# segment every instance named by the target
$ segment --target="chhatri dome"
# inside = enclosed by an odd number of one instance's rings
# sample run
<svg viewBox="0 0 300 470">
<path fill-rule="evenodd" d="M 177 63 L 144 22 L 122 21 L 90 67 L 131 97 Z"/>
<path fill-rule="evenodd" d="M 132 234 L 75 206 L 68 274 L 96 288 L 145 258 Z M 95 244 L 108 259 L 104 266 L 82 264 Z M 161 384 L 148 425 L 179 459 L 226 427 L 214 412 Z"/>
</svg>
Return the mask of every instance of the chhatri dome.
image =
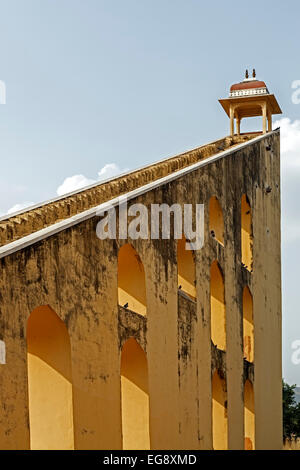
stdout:
<svg viewBox="0 0 300 470">
<path fill-rule="evenodd" d="M 265 82 L 256 79 L 256 73 L 254 68 L 253 70 L 253 74 L 252 78 L 249 78 L 248 70 L 246 70 L 245 78 L 242 82 L 232 85 L 230 89 L 230 97 L 241 96 L 247 96 L 263 94 L 269 94 L 269 92 L 265 83 Z"/>
<path fill-rule="evenodd" d="M 257 79 L 255 70 L 254 68 L 251 79 L 247 69 L 246 71 L 244 80 L 231 86 L 229 96 L 228 98 L 219 100 L 220 103 L 230 119 L 230 134 L 234 136 L 234 120 L 236 120 L 237 128 L 237 134 L 240 135 L 240 124 L 242 119 L 248 117 L 263 116 L 263 133 L 267 133 L 267 119 L 268 121 L 268 131 L 272 131 L 272 114 L 281 114 L 282 112 L 278 103 L 274 95 L 269 93 L 269 91 L 265 82 Z"/>
</svg>

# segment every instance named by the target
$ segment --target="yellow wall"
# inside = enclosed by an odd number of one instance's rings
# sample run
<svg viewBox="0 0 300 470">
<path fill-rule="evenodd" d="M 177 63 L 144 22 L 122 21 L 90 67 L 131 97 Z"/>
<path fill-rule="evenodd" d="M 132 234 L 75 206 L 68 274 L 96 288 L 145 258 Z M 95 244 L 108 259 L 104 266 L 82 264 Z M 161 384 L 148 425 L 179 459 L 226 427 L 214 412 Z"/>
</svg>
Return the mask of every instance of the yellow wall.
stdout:
<svg viewBox="0 0 300 470">
<path fill-rule="evenodd" d="M 259 149 L 261 161 L 260 166 L 260 184 L 255 188 L 250 204 L 252 209 L 253 235 L 253 273 L 250 288 L 253 295 L 253 302 L 255 369 L 254 391 L 255 401 L 255 433 L 256 449 L 277 449 L 282 448 L 282 367 L 281 286 L 281 254 L 280 201 L 280 139 L 269 139 L 262 141 Z M 267 143 L 271 146 L 272 152 L 264 150 Z M 269 185 L 272 189 L 271 193 L 266 193 L 265 189 Z M 249 197 L 249 189 L 247 193 Z"/>
<path fill-rule="evenodd" d="M 147 355 L 150 405 L 149 422 L 152 449 L 212 449 L 212 376 L 210 269 L 213 262 L 217 261 L 224 275 L 226 314 L 226 351 L 216 354 L 221 362 L 223 374 L 226 378 L 228 449 L 244 449 L 244 385 L 247 372 L 243 362 L 243 288 L 247 284 L 253 295 L 253 310 L 255 358 L 253 381 L 255 400 L 255 449 L 282 448 L 281 373 L 281 289 L 280 266 L 280 184 L 279 135 L 273 134 L 258 142 L 153 190 L 132 201 L 147 204 L 176 201 L 181 204 L 202 201 L 205 205 L 205 241 L 203 249 L 195 253 L 197 303 L 185 296 L 184 313 L 179 300 L 177 266 L 177 240 L 133 240 L 132 245 L 143 263 L 147 290 L 147 316 L 133 315 L 131 325 L 121 325 L 118 304 L 118 253 L 125 241 L 100 240 L 94 235 L 98 218 L 92 218 L 3 259 L 0 264 L 0 291 L 1 337 L 6 343 L 6 364 L 0 366 L 0 449 L 26 449 L 30 447 L 26 327 L 29 316 L 40 305 L 50 305 L 67 329 L 70 340 L 73 396 L 74 448 L 79 449 L 122 449 L 120 356 L 123 343 L 132 336 L 135 326 L 144 325 L 145 351 Z M 253 234 L 253 273 L 241 266 L 241 198 L 247 193 L 252 210 Z M 212 195 L 217 197 L 223 209 L 225 240 L 224 247 L 209 235 L 209 202 Z M 266 183 L 273 188 L 269 194 L 265 190 Z M 266 150 L 267 144 L 273 148 L 272 153 Z M 22 229 L 22 223 L 17 223 L 15 229 Z M 115 195 L 116 182 L 112 186 Z M 179 317 L 181 332 L 179 336 Z"/>
<path fill-rule="evenodd" d="M 43 306 L 34 310 L 29 317 L 27 328 L 29 409 L 31 449 L 74 449 L 73 411 L 70 339 L 66 327 L 53 310 L 47 306 Z"/>
<path fill-rule="evenodd" d="M 121 389 L 122 397 L 121 401 L 122 411 L 122 425 L 123 449 L 129 450 L 146 449 L 150 449 L 149 414 L 148 368 L 146 356 L 143 350 L 134 339 L 129 339 L 123 346 L 121 358 Z"/>
</svg>

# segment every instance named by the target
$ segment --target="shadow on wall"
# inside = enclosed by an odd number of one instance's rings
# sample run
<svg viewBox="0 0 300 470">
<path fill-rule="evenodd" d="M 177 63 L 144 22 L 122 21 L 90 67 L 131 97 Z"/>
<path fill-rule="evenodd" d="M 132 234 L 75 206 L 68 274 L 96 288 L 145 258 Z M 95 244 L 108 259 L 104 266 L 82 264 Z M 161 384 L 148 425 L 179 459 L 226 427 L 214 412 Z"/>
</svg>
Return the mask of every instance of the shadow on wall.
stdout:
<svg viewBox="0 0 300 470">
<path fill-rule="evenodd" d="M 209 202 L 209 228 L 211 236 L 217 240 L 220 244 L 224 246 L 224 225 L 223 214 L 221 206 L 217 198 L 213 196 Z"/>
<path fill-rule="evenodd" d="M 196 276 L 194 256 L 194 252 L 191 250 L 186 250 L 185 247 L 187 241 L 183 235 L 182 239 L 179 239 L 177 243 L 177 256 L 178 278 L 178 288 L 190 296 L 194 300 L 196 300 Z"/>
<path fill-rule="evenodd" d="M 129 309 L 144 316 L 147 314 L 146 303 L 146 292 L 145 273 L 143 264 L 138 254 L 131 244 L 125 244 L 120 248 L 118 258 L 118 302 L 120 306 L 125 306 Z"/>
</svg>

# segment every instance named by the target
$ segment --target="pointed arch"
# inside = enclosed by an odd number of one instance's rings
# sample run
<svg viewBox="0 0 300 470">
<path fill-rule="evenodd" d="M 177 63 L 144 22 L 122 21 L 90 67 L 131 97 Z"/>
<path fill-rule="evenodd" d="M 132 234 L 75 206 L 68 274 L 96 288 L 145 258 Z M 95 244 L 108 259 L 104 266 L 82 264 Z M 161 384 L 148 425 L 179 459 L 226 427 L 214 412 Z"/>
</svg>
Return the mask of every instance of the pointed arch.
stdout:
<svg viewBox="0 0 300 470">
<path fill-rule="evenodd" d="M 255 450 L 255 419 L 254 396 L 254 391 L 252 383 L 247 379 L 244 386 L 244 445 L 245 450 Z"/>
<path fill-rule="evenodd" d="M 250 203 L 248 198 L 246 194 L 243 194 L 241 201 L 241 260 L 244 266 L 250 271 L 252 270 L 253 257 L 252 248 L 252 213 Z"/>
<path fill-rule="evenodd" d="M 186 239 L 183 235 L 183 237 L 177 241 L 177 254 L 178 276 L 178 287 L 187 294 L 194 299 L 196 299 L 196 271 L 195 266 L 194 255 L 192 250 L 186 250 Z"/>
<path fill-rule="evenodd" d="M 226 384 L 224 379 L 220 375 L 216 370 L 212 378 L 212 422 L 213 444 L 213 450 L 227 450 L 228 446 L 228 434 L 227 411 L 227 399 Z"/>
<path fill-rule="evenodd" d="M 138 254 L 131 244 L 124 244 L 119 251 L 118 260 L 118 303 L 122 306 L 127 305 L 127 308 L 144 316 L 146 316 L 147 311 L 146 306 L 146 287 L 144 266 Z"/>
<path fill-rule="evenodd" d="M 124 344 L 121 355 L 121 396 L 122 418 L 122 434 L 123 450 L 144 450 L 150 449 L 149 412 L 148 368 L 146 354 L 135 339 L 131 338 Z"/>
<path fill-rule="evenodd" d="M 214 196 L 210 198 L 209 205 L 209 229 L 211 234 L 220 244 L 224 245 L 224 225 L 223 214 L 221 206 L 218 199 Z"/>
<path fill-rule="evenodd" d="M 42 306 L 37 308 L 30 314 L 27 324 L 28 381 L 30 433 L 31 449 L 74 449 L 73 413 L 72 380 L 71 363 L 71 349 L 69 336 L 65 324 L 49 306 Z"/>
<path fill-rule="evenodd" d="M 211 279 L 210 286 L 211 308 L 211 339 L 215 346 L 219 349 L 225 351 L 226 349 L 226 317 L 225 300 L 224 279 L 219 265 L 217 261 L 214 261 L 211 266 Z"/>
<path fill-rule="evenodd" d="M 249 286 L 245 286 L 243 290 L 243 342 L 244 356 L 246 360 L 250 362 L 254 362 L 254 335 L 253 312 L 253 300 L 252 295 L 248 287 Z"/>
</svg>

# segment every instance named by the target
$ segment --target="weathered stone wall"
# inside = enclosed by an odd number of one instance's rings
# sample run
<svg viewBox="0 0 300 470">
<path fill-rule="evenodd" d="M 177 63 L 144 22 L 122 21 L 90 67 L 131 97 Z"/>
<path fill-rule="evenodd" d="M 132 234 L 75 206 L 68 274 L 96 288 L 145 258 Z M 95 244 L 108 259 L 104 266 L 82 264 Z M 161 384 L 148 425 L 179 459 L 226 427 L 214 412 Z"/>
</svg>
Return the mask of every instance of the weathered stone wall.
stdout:
<svg viewBox="0 0 300 470">
<path fill-rule="evenodd" d="M 124 344 L 128 339 L 133 338 L 135 339 L 145 352 L 147 352 L 147 317 L 141 315 L 137 313 L 119 306 L 118 328 L 119 336 L 119 346 L 120 350 L 122 349 Z"/>
<path fill-rule="evenodd" d="M 243 392 L 246 369 L 254 381 L 256 417 L 256 449 L 282 448 L 281 409 L 281 310 L 280 251 L 280 181 L 279 134 L 273 133 L 263 139 L 143 195 L 131 202 L 154 203 L 205 203 L 205 243 L 203 249 L 195 253 L 197 302 L 193 302 L 178 294 L 177 279 L 176 240 L 137 240 L 131 242 L 141 258 L 145 270 L 147 298 L 147 320 L 137 317 L 131 312 L 118 307 L 117 278 L 118 249 L 127 241 L 99 240 L 96 236 L 97 217 L 90 219 L 0 260 L 0 337 L 6 344 L 7 360 L 5 365 L 0 365 L 0 449 L 29 449 L 29 432 L 26 328 L 29 315 L 38 306 L 49 305 L 66 324 L 71 339 L 75 441 L 76 449 L 121 449 L 120 358 L 122 344 L 129 335 L 135 336 L 147 354 L 149 378 L 151 447 L 155 449 L 212 448 L 211 391 L 212 364 L 217 364 L 220 354 L 212 350 L 210 334 L 210 265 L 217 259 L 225 278 L 227 351 L 221 354 L 227 382 L 229 449 L 243 449 Z M 242 345 L 242 292 L 246 283 L 252 292 L 254 305 L 255 365 L 244 365 Z M 246 192 L 253 212 L 253 273 L 241 266 L 241 197 Z M 225 233 L 224 247 L 209 235 L 208 204 L 212 195 L 218 198 L 223 210 Z"/>
<path fill-rule="evenodd" d="M 199 379 L 197 355 L 198 347 L 195 341 L 195 337 L 198 326 L 197 311 L 197 303 L 180 291 L 178 291 L 178 373 L 179 411 L 178 415 L 179 427 L 179 449 L 199 449 L 199 405 L 198 390 L 200 386 Z M 195 385 L 192 388 L 191 383 Z"/>
</svg>

